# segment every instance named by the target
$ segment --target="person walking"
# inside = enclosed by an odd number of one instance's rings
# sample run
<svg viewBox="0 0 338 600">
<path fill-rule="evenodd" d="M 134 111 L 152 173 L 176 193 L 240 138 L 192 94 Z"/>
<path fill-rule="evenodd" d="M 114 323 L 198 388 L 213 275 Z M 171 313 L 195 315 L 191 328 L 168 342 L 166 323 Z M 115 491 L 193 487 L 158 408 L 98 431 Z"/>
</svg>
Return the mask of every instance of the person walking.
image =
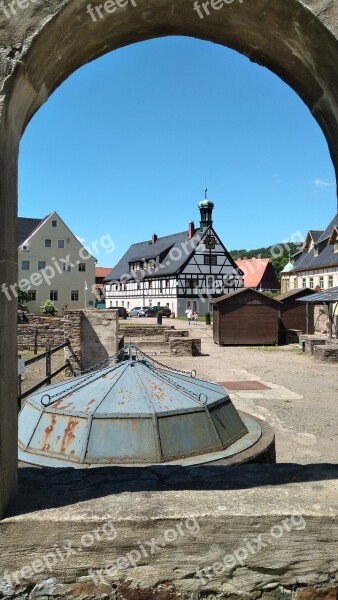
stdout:
<svg viewBox="0 0 338 600">
<path fill-rule="evenodd" d="M 193 315 L 194 323 L 196 326 L 198 321 L 199 315 L 197 311 L 196 310 Z"/>
<path fill-rule="evenodd" d="M 193 317 L 193 314 L 191 308 L 190 308 L 185 311 L 185 312 L 187 316 L 188 323 L 190 326 L 191 321 Z"/>
</svg>

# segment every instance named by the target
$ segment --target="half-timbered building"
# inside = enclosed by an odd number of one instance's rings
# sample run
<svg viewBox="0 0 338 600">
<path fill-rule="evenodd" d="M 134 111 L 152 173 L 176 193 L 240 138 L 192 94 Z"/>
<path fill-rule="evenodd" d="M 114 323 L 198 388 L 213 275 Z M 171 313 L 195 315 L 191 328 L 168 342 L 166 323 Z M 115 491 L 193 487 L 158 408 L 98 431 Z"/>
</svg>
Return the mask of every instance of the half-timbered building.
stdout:
<svg viewBox="0 0 338 600">
<path fill-rule="evenodd" d="M 198 204 L 200 215 L 200 227 L 195 229 L 194 223 L 190 222 L 186 231 L 159 238 L 154 233 L 151 240 L 132 245 L 105 280 L 106 307 L 124 306 L 128 310 L 140 306 L 167 306 L 178 316 L 183 316 L 188 308 L 201 314 L 213 308 L 210 300 L 243 287 L 243 274 L 232 258 L 214 229 L 212 217 L 214 204 L 206 198 Z"/>
</svg>

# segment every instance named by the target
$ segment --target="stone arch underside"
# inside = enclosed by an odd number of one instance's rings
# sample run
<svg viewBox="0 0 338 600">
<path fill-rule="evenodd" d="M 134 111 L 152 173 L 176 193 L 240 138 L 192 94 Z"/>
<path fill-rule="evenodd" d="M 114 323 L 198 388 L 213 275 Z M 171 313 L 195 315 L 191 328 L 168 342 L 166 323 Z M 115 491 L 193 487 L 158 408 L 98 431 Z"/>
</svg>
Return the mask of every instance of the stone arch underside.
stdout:
<svg viewBox="0 0 338 600">
<path fill-rule="evenodd" d="M 130 44 L 157 37 L 176 35 L 196 37 L 233 48 L 274 72 L 293 88 L 306 104 L 321 127 L 326 138 L 335 168 L 338 173 L 338 4 L 335 0 L 236 0 L 219 10 L 210 10 L 210 15 L 202 19 L 194 12 L 192 0 L 137 0 L 94 22 L 87 13 L 88 0 L 50 0 L 38 4 L 32 0 L 26 9 L 17 8 L 17 15 L 9 19 L 0 13 L 0 203 L 0 240 L 1 254 L 0 267 L 1 281 L 13 285 L 17 276 L 17 255 L 15 225 L 17 198 L 17 160 L 20 137 L 33 115 L 59 85 L 79 67 L 107 52 Z M 16 487 L 16 375 L 15 371 L 16 357 L 15 335 L 16 325 L 16 306 L 0 292 L 0 400 L 0 514 L 4 509 Z M 100 106 L 93 106 L 93 119 Z M 119 111 L 118 101 L 114 110 Z"/>
</svg>

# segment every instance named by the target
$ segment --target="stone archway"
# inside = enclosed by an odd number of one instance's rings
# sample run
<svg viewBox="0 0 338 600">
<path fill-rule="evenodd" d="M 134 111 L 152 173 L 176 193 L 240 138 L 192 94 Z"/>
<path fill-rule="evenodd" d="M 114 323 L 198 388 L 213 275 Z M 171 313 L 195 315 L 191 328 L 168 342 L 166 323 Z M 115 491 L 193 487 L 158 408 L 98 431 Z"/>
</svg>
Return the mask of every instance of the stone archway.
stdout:
<svg viewBox="0 0 338 600">
<path fill-rule="evenodd" d="M 290 85 L 304 101 L 321 127 L 327 140 L 335 168 L 338 174 L 338 6 L 335 0 L 226 0 L 212 0 L 206 4 L 209 15 L 204 11 L 201 18 L 194 9 L 192 0 L 118 0 L 113 12 L 93 21 L 87 11 L 87 0 L 51 0 L 39 3 L 34 0 L 12 0 L 7 6 L 7 12 L 0 10 L 1 45 L 0 76 L 0 222 L 1 259 L 0 264 L 1 284 L 14 285 L 17 275 L 17 255 L 15 225 L 17 198 L 17 160 L 20 138 L 31 117 L 65 79 L 79 67 L 107 52 L 129 44 L 152 38 L 171 35 L 180 35 L 196 37 L 231 47 L 274 72 Z M 16 400 L 16 306 L 0 292 L 0 515 L 4 511 L 16 488 L 17 405 Z M 110 0 L 110 11 L 114 5 Z"/>
</svg>

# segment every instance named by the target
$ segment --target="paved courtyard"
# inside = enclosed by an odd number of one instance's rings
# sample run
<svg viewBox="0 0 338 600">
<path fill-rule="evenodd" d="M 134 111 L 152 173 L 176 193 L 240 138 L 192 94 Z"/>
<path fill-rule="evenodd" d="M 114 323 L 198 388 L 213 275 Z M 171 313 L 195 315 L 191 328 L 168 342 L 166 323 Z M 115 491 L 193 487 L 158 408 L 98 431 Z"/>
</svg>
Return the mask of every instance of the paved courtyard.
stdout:
<svg viewBox="0 0 338 600">
<path fill-rule="evenodd" d="M 228 390 L 231 398 L 237 408 L 267 421 L 276 431 L 277 462 L 306 464 L 315 463 L 338 463 L 338 431 L 337 427 L 338 405 L 338 365 L 318 362 L 308 355 L 302 353 L 298 345 L 279 347 L 220 347 L 213 343 L 212 330 L 203 323 L 189 325 L 193 336 L 202 338 L 202 357 L 175 357 L 159 356 L 158 359 L 165 364 L 184 370 L 196 370 L 198 378 L 219 382 L 261 382 L 260 386 L 253 384 L 231 385 L 232 388 L 241 387 L 258 388 L 262 389 L 236 389 Z M 164 325 L 174 324 L 176 329 L 189 329 L 186 321 L 164 319 Z M 139 324 L 153 323 L 153 319 L 136 319 L 127 319 Z"/>
</svg>

